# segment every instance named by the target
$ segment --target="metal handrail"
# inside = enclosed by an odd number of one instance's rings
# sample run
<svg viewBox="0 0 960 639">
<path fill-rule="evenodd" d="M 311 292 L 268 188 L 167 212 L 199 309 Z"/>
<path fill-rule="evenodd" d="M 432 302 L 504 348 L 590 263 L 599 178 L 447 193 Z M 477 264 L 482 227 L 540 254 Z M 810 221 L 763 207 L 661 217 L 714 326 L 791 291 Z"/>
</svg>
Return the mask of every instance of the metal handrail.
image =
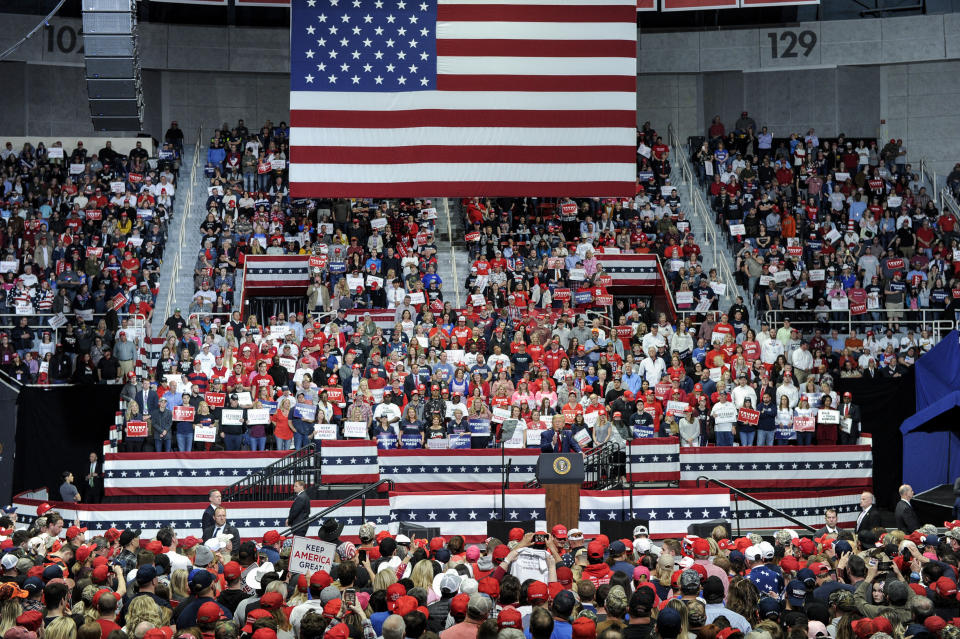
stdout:
<svg viewBox="0 0 960 639">
<path fill-rule="evenodd" d="M 904 316 L 908 313 L 918 313 L 921 319 L 915 320 L 902 317 L 896 320 L 897 325 L 912 326 L 920 328 L 928 327 L 934 340 L 938 341 L 952 330 L 957 323 L 952 320 L 939 319 L 944 311 L 936 309 L 920 309 L 913 311 L 909 309 L 894 310 L 883 308 L 879 309 L 871 309 L 864 314 L 854 316 L 850 310 L 832 310 L 822 311 L 814 309 L 772 309 L 765 311 L 764 318 L 768 327 L 774 327 L 781 323 L 784 317 L 789 317 L 793 326 L 815 326 L 819 324 L 816 315 L 823 313 L 842 315 L 847 317 L 838 321 L 846 324 L 847 333 L 857 327 L 870 328 L 888 322 L 887 315 L 893 313 L 898 313 Z M 880 319 L 876 320 L 872 318 L 873 313 L 880 315 Z M 830 319 L 831 326 L 835 325 L 837 321 Z"/>
<path fill-rule="evenodd" d="M 607 442 L 586 452 L 583 459 L 585 475 L 583 487 L 587 489 L 600 490 L 616 485 L 622 477 L 618 476 L 617 465 L 614 458 L 615 454 L 623 451 L 623 447 L 619 443 Z M 622 466 L 618 469 L 623 472 Z"/>
<path fill-rule="evenodd" d="M 443 207 L 445 214 L 447 223 L 448 239 L 450 246 L 451 271 L 454 279 L 454 288 L 456 299 L 456 307 L 460 307 L 460 286 L 457 273 L 456 251 L 454 244 L 452 228 L 449 209 L 449 202 L 448 198 L 442 198 L 443 203 Z"/>
<path fill-rule="evenodd" d="M 357 499 L 362 499 L 362 504 L 361 519 L 365 519 L 365 500 L 368 493 L 377 489 L 383 485 L 387 485 L 391 492 L 395 486 L 394 481 L 390 479 L 382 479 L 372 484 L 368 485 L 356 492 L 344 498 L 335 504 L 324 509 L 318 513 L 309 517 L 304 523 L 297 525 L 297 528 L 303 527 L 307 528 L 332 512 L 344 506 Z M 280 532 L 281 536 L 289 536 L 292 532 L 294 528 L 290 527 Z"/>
<path fill-rule="evenodd" d="M 704 229 L 705 236 L 703 244 L 709 246 L 713 260 L 713 266 L 717 271 L 718 278 L 726 287 L 725 296 L 732 300 L 739 289 L 724 255 L 720 237 L 705 201 L 697 178 L 688 160 L 685 148 L 671 125 L 667 127 L 671 147 L 677 150 L 677 156 L 682 178 L 689 188 L 690 194 L 690 208 L 693 214 L 698 216 Z M 749 295 L 743 298 L 748 299 Z"/>
<path fill-rule="evenodd" d="M 697 477 L 696 485 L 699 489 L 701 479 L 705 481 L 708 487 L 711 482 L 724 488 L 738 496 L 743 498 L 757 505 L 767 509 L 781 517 L 811 532 L 816 532 L 816 529 L 789 515 L 783 511 L 772 506 L 722 481 L 702 475 Z M 737 525 L 737 535 L 740 536 L 740 522 L 739 511 L 736 500 L 734 500 Z"/>
<path fill-rule="evenodd" d="M 237 497 L 241 496 L 244 488 L 257 481 L 264 481 L 273 477 L 302 459 L 316 454 L 317 448 L 316 443 L 310 443 L 306 447 L 293 451 L 269 465 L 258 469 L 246 477 L 232 484 L 221 491 L 223 500 L 230 501 Z"/>
<path fill-rule="evenodd" d="M 184 202 L 183 210 L 181 212 L 181 219 L 178 237 L 178 246 L 172 267 L 165 309 L 166 316 L 172 315 L 172 309 L 175 308 L 177 283 L 181 267 L 182 253 L 186 237 L 186 221 L 190 213 L 193 202 L 193 192 L 196 180 L 202 136 L 202 126 L 198 126 L 190 182 Z"/>
<path fill-rule="evenodd" d="M 223 499 L 237 501 L 261 501 L 288 497 L 295 477 L 315 480 L 320 472 L 320 451 L 312 442 L 309 446 L 299 449 L 228 487 L 223 494 Z"/>
</svg>

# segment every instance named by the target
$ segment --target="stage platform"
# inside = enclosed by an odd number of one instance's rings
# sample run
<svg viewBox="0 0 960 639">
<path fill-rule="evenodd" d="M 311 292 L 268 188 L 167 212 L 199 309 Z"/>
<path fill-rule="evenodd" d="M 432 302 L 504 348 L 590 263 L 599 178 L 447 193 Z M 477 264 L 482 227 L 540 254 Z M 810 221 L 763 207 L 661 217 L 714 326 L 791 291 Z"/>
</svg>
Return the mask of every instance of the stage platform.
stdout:
<svg viewBox="0 0 960 639">
<path fill-rule="evenodd" d="M 684 488 L 696 488 L 698 476 L 709 476 L 750 492 L 827 489 L 869 489 L 872 485 L 872 448 L 868 445 L 825 447 L 680 447 L 677 438 L 636 439 L 629 443 L 626 473 L 629 482 L 665 482 Z M 393 480 L 398 493 L 436 491 L 480 491 L 500 488 L 504 464 L 511 464 L 510 488 L 521 488 L 533 479 L 539 449 L 380 450 L 372 440 L 323 441 L 314 483 L 323 486 L 372 483 L 384 478 Z M 191 496 L 202 500 L 211 488 L 224 488 L 283 458 L 283 452 L 106 453 L 104 460 L 106 502 L 122 497 L 160 501 L 180 501 Z"/>
<path fill-rule="evenodd" d="M 332 514 L 345 523 L 343 537 L 355 541 L 359 526 L 365 518 L 396 533 L 401 522 L 436 528 L 444 535 L 462 534 L 470 541 L 480 541 L 487 537 L 487 521 L 505 516 L 506 521 L 534 520 L 539 528 L 545 526 L 544 490 L 510 489 L 503 504 L 499 490 L 479 490 L 466 494 L 461 491 L 392 492 L 378 499 L 356 500 Z M 587 535 L 600 534 L 602 522 L 647 519 L 654 539 L 685 535 L 689 524 L 720 519 L 730 520 L 735 535 L 738 531 L 733 514 L 739 511 L 742 530 L 777 529 L 793 525 L 771 512 L 748 501 L 732 499 L 726 490 L 718 488 L 653 488 L 633 490 L 632 495 L 626 490 L 581 491 L 580 526 Z M 142 529 L 144 537 L 151 537 L 161 526 L 173 526 L 180 535 L 200 535 L 200 518 L 207 503 L 201 499 L 191 503 L 84 504 L 68 505 L 49 500 L 46 488 L 19 494 L 13 499 L 21 519 L 30 522 L 36 515 L 36 507 L 43 502 L 51 503 L 69 523 L 77 519 L 94 533 L 113 527 Z M 852 528 L 858 513 L 859 489 L 770 493 L 762 496 L 764 501 L 809 525 L 819 527 L 823 522 L 823 511 L 829 507 L 838 508 L 840 525 Z M 283 529 L 290 502 L 225 502 L 229 521 L 238 528 L 243 538 L 259 538 L 269 529 Z M 336 502 L 326 500 L 312 502 L 313 513 Z"/>
</svg>

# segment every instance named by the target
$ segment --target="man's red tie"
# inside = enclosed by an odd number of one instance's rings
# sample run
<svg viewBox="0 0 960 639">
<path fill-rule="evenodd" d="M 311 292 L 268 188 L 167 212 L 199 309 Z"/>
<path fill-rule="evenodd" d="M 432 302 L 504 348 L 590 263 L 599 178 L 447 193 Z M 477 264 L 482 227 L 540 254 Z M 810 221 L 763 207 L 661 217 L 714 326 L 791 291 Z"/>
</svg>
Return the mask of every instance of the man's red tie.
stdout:
<svg viewBox="0 0 960 639">
<path fill-rule="evenodd" d="M 555 436 L 555 452 L 562 452 L 561 436 L 559 435 L 559 431 L 558 431 Z"/>
</svg>

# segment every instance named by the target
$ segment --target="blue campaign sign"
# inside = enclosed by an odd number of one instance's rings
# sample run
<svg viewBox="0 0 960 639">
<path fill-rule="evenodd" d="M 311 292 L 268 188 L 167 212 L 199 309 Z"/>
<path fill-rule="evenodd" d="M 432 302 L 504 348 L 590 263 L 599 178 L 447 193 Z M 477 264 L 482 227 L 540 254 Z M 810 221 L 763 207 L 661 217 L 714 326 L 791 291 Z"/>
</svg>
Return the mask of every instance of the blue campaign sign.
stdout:
<svg viewBox="0 0 960 639">
<path fill-rule="evenodd" d="M 449 435 L 449 449 L 469 449 L 471 446 L 471 435 L 464 433 L 457 433 Z"/>
<path fill-rule="evenodd" d="M 481 418 L 471 418 L 469 421 L 469 427 L 470 431 L 473 436 L 490 436 L 491 433 L 490 420 Z"/>
<path fill-rule="evenodd" d="M 406 449 L 418 449 L 422 448 L 421 436 L 417 435 L 403 435 L 400 439 L 400 444 L 401 448 Z"/>
<path fill-rule="evenodd" d="M 294 416 L 303 419 L 303 420 L 312 422 L 316 416 L 317 407 L 315 405 L 303 403 L 298 403 L 295 407 L 294 412 Z"/>
<path fill-rule="evenodd" d="M 589 304 L 593 301 L 592 291 L 588 290 L 582 291 L 577 290 L 574 297 L 574 302 L 576 306 L 582 305 Z"/>
<path fill-rule="evenodd" d="M 271 415 L 277 411 L 278 403 L 274 401 L 260 401 L 262 408 L 269 409 Z"/>
<path fill-rule="evenodd" d="M 377 448 L 383 450 L 396 449 L 398 444 L 398 439 L 396 435 L 392 433 L 379 433 L 377 436 Z"/>
<path fill-rule="evenodd" d="M 634 437 L 640 439 L 653 438 L 655 435 L 652 423 L 650 426 L 644 426 L 634 425 L 633 429 Z"/>
<path fill-rule="evenodd" d="M 346 270 L 346 262 L 330 262 L 328 265 L 329 272 L 334 273 L 344 273 Z"/>
</svg>

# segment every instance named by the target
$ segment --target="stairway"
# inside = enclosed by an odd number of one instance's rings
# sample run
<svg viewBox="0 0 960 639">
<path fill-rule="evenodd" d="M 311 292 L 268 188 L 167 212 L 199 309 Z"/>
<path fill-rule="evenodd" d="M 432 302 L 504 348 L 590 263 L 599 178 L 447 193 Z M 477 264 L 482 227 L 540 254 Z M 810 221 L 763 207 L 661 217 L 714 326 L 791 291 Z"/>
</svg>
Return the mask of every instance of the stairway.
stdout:
<svg viewBox="0 0 960 639">
<path fill-rule="evenodd" d="M 443 282 L 441 288 L 445 302 L 450 302 L 453 308 L 463 308 L 467 302 L 463 285 L 469 273 L 469 257 L 463 237 L 465 233 L 462 222 L 462 217 L 457 200 L 453 198 L 436 198 L 432 201 L 437 203 L 438 215 L 436 236 L 438 252 L 438 267 L 437 272 Z"/>
<path fill-rule="evenodd" d="M 152 326 L 154 335 L 161 336 L 164 322 L 179 306 L 185 317 L 194 292 L 193 271 L 200 244 L 199 226 L 205 214 L 204 204 L 207 199 L 208 181 L 203 173 L 203 168 L 206 151 L 205 147 L 200 147 L 197 158 L 193 155 L 198 152 L 194 147 L 184 148 L 180 180 L 180 192 L 185 197 L 179 198 L 181 206 L 179 214 L 170 228 L 168 243 L 169 251 L 160 270 L 159 294 Z"/>
</svg>

